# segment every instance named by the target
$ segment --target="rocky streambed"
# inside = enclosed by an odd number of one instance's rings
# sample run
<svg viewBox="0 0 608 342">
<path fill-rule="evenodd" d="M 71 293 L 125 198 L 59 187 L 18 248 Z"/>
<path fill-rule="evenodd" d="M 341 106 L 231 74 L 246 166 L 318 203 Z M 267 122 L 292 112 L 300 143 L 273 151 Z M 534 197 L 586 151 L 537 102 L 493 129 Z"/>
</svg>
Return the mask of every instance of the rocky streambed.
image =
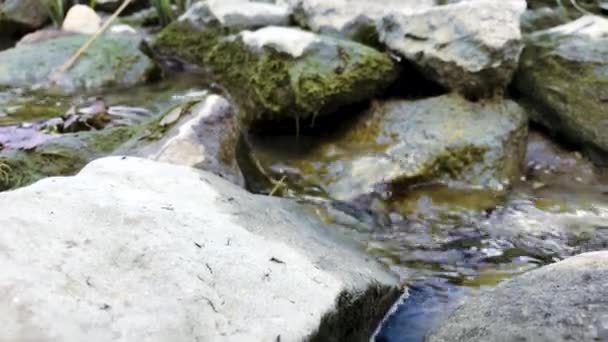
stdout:
<svg viewBox="0 0 608 342">
<path fill-rule="evenodd" d="M 0 323 L 0 340 L 301 341 L 594 341 L 608 339 L 607 287 L 608 201 L 606 126 L 608 23 L 600 0 L 559 7 L 552 1 L 463 1 L 275 0 L 209 0 L 194 2 L 170 23 L 138 0 L 64 74 L 53 74 L 104 21 L 120 2 L 98 1 L 97 12 L 83 5 L 72 7 L 61 28 L 48 26 L 48 13 L 39 1 L 0 1 L 0 266 Z"/>
</svg>

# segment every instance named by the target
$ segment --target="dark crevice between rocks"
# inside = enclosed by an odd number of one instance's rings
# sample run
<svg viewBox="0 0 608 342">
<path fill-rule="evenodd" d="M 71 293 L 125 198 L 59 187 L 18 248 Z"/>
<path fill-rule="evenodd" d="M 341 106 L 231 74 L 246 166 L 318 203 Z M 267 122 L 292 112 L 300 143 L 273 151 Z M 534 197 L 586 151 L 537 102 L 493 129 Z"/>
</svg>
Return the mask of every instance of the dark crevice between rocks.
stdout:
<svg viewBox="0 0 608 342">
<path fill-rule="evenodd" d="M 336 301 L 334 309 L 323 316 L 320 324 L 316 332 L 306 339 L 307 342 L 368 342 L 389 310 L 402 294 L 402 290 L 398 288 L 375 283 L 369 286 L 364 292 L 356 291 L 349 291 L 345 290 L 341 293 Z"/>
<path fill-rule="evenodd" d="M 403 59 L 399 64 L 400 75 L 384 92 L 381 99 L 419 99 L 438 96 L 448 93 L 448 90 L 438 83 L 431 80 L 424 76 L 422 72 L 410 61 Z"/>
</svg>

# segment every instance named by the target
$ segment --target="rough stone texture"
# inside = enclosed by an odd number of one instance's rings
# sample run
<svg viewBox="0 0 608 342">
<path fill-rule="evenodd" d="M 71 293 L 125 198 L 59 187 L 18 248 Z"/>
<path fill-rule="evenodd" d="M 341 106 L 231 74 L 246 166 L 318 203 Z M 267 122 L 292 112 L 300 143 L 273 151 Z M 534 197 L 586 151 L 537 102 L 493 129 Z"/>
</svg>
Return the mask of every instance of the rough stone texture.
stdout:
<svg viewBox="0 0 608 342">
<path fill-rule="evenodd" d="M 46 179 L 28 187 L 0 195 L 3 214 L 0 218 L 0 294 L 0 340 L 7 341 L 196 341 L 301 341 L 319 327 L 322 316 L 330 311 L 343 289 L 356 297 L 376 281 L 388 287 L 395 285 L 394 277 L 333 229 L 312 218 L 303 207 L 289 201 L 253 195 L 211 174 L 189 168 L 129 157 L 113 157 L 94 161 L 75 177 Z M 350 322 L 355 325 L 367 325 L 370 337 L 376 322 Z M 350 317 L 361 317 L 358 312 L 351 312 Z"/>
<path fill-rule="evenodd" d="M 516 68 L 523 45 L 520 30 L 520 17 L 527 6 L 524 0 L 499 1 L 493 0 L 474 0 L 433 7 L 427 10 L 407 14 L 395 13 L 384 17 L 379 27 L 380 41 L 407 59 L 412 61 L 431 79 L 449 88 L 469 96 L 478 97 L 500 93 L 510 81 Z"/>
<path fill-rule="evenodd" d="M 57 87 L 63 92 L 73 93 L 77 91 L 94 91 L 109 87 L 131 86 L 147 81 L 156 69 L 154 63 L 138 49 L 139 37 L 132 35 L 117 35 L 107 34 L 97 40 L 79 60 L 72 67 L 57 80 Z M 48 88 L 53 86 L 49 83 L 49 78 L 56 69 L 73 55 L 76 50 L 89 38 L 85 35 L 72 35 L 48 40 L 37 44 L 28 44 L 0 52 L 0 86 L 17 87 L 30 87 L 34 86 Z"/>
<path fill-rule="evenodd" d="M 408 13 L 429 8 L 437 4 L 435 0 L 391 0 L 385 1 L 363 0 L 285 0 L 290 6 L 299 25 L 319 33 L 344 37 L 372 45 L 376 45 L 378 41 L 378 34 L 376 30 L 376 22 L 386 15 L 393 13 Z"/>
<path fill-rule="evenodd" d="M 468 300 L 450 316 L 428 340 L 432 342 L 448 341 L 452 342 L 499 341 L 536 341 L 540 342 L 571 341 L 602 341 L 608 339 L 608 285 L 608 252 L 594 252 L 573 257 L 552 265 L 546 266 L 502 283 L 493 290 Z"/>
<path fill-rule="evenodd" d="M 391 83 L 396 74 L 394 63 L 388 56 L 373 49 L 354 42 L 319 35 L 293 28 L 271 26 L 255 31 L 244 31 L 237 35 L 222 39 L 208 56 L 207 60 L 210 67 L 231 92 L 240 108 L 240 118 L 245 125 L 256 121 L 290 119 L 297 122 L 300 118 L 313 118 L 319 115 L 330 114 L 342 106 L 368 99 Z M 234 65 L 241 66 L 238 70 Z"/>
<path fill-rule="evenodd" d="M 187 166 L 209 171 L 226 179 L 237 185 L 244 186 L 244 180 L 236 160 L 236 148 L 240 134 L 235 111 L 227 100 L 217 95 L 209 95 L 203 100 L 197 103 L 178 106 L 170 110 L 158 124 L 164 127 L 173 126 L 165 135 L 163 139 L 146 146 L 137 146 L 131 154 L 163 162 Z"/>
<path fill-rule="evenodd" d="M 93 34 L 98 31 L 101 26 L 101 19 L 91 7 L 84 5 L 74 5 L 69 10 L 66 15 L 62 24 L 62 30 L 86 34 Z"/>
<path fill-rule="evenodd" d="M 207 0 L 209 1 L 200 2 L 193 4 L 179 19 L 180 22 L 187 22 L 191 24 L 199 30 L 204 29 L 210 22 L 218 22 L 221 26 L 230 30 L 235 31 L 246 29 L 255 29 L 267 26 L 278 25 L 289 25 L 290 15 L 289 7 L 283 4 L 265 3 L 265 2 L 245 0 Z"/>
<path fill-rule="evenodd" d="M 511 181 L 520 175 L 520 168 L 524 158 L 527 129 L 526 115 L 518 105 L 511 101 L 471 103 L 455 94 L 414 101 L 396 100 L 374 104 L 368 112 L 356 118 L 340 133 L 314 145 L 308 150 L 295 156 L 275 158 L 272 154 L 258 149 L 257 157 L 268 170 L 293 170 L 309 184 L 316 184 L 325 190 L 331 198 L 343 200 L 352 199 L 384 188 L 385 184 L 408 185 L 414 183 L 441 182 L 464 187 L 482 187 L 501 190 Z"/>
<path fill-rule="evenodd" d="M 538 32 L 529 37 L 514 84 L 529 102 L 538 109 L 531 118 L 547 127 L 551 131 L 564 137 L 575 143 L 583 145 L 593 154 L 606 154 L 608 150 L 608 109 L 606 102 L 608 98 L 608 20 L 600 17 L 586 16 L 571 23 L 545 31 Z"/>
<path fill-rule="evenodd" d="M 33 30 L 44 25 L 48 19 L 48 11 L 42 1 L 38 0 L 4 0 L 0 2 L 0 35 L 10 34 L 15 30 L 24 28 L 27 30 Z"/>
</svg>

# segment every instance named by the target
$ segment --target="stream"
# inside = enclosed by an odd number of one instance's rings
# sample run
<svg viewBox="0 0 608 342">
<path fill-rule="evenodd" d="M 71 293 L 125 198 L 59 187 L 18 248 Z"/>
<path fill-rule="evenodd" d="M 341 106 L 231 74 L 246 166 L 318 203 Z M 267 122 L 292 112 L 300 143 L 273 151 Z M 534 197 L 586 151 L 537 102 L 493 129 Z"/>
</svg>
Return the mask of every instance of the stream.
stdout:
<svg viewBox="0 0 608 342">
<path fill-rule="evenodd" d="M 532 130 L 529 136 L 525 174 L 508 192 L 495 192 L 477 189 L 456 189 L 437 184 L 422 184 L 393 191 L 389 197 L 372 197 L 351 202 L 335 201 L 327 197 L 318 185 L 301 182 L 300 174 L 314 171 L 298 168 L 297 163 L 319 139 L 318 135 L 250 135 L 245 137 L 249 148 L 241 154 L 241 160 L 253 155 L 270 174 L 275 170 L 288 170 L 285 177 L 286 189 L 281 195 L 312 203 L 313 213 L 330 223 L 338 223 L 364 245 L 367 251 L 389 266 L 409 287 L 408 293 L 389 316 L 376 336 L 376 342 L 421 342 L 433 328 L 470 294 L 488 289 L 506 279 L 577 253 L 604 248 L 608 241 L 608 226 L 604 223 L 608 215 L 608 177 L 583 158 L 579 152 L 554 144 L 540 131 Z M 65 113 L 77 97 L 45 96 L 11 90 L 0 92 L 0 138 L 9 141 L 14 138 L 12 128 L 35 127 L 35 123 L 50 119 Z M 103 99 L 107 105 L 141 109 L 151 113 L 161 112 L 193 93 L 201 93 L 205 89 L 198 78 L 183 76 L 153 85 L 105 94 Z M 272 188 L 265 177 L 241 161 L 250 191 L 268 195 Z"/>
</svg>

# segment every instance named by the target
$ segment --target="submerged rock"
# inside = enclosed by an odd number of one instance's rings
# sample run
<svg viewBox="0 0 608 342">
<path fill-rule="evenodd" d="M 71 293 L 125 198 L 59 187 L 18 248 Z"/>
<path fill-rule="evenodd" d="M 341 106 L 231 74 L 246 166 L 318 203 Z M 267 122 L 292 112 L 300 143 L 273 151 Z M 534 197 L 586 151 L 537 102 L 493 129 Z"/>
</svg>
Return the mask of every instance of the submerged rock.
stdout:
<svg viewBox="0 0 608 342">
<path fill-rule="evenodd" d="M 98 39 L 78 60 L 71 68 L 58 79 L 56 87 L 63 92 L 72 93 L 79 91 L 95 91 L 109 87 L 125 87 L 143 83 L 150 79 L 157 70 L 155 64 L 137 48 L 140 39 L 136 36 L 107 34 Z M 71 35 L 48 40 L 37 44 L 26 44 L 4 51 L 0 53 L 0 86 L 17 87 L 39 87 L 48 88 L 55 87 L 49 81 L 49 77 L 82 46 L 89 36 L 84 35 Z"/>
<path fill-rule="evenodd" d="M 332 227 L 327 227 L 307 213 L 307 209 L 289 201 L 253 195 L 211 174 L 188 168 L 129 157 L 113 157 L 92 162 L 75 177 L 46 179 L 28 187 L 0 195 L 0 204 L 5 212 L 0 218 L 0 244 L 7 253 L 0 253 L 3 271 L 0 277 L 0 317 L 4 328 L 0 332 L 0 340 L 80 341 L 92 338 L 107 341 L 133 340 L 164 341 L 202 340 L 302 341 L 361 341 L 369 339 L 378 323 L 398 296 L 395 277 Z"/>
<path fill-rule="evenodd" d="M 5 0 L 0 3 L 0 35 L 11 35 L 13 32 L 23 30 L 34 30 L 44 25 L 48 19 L 48 10 L 42 1 L 38 0 Z"/>
<path fill-rule="evenodd" d="M 431 79 L 448 88 L 469 96 L 478 97 L 502 92 L 510 81 L 518 63 L 520 53 L 523 47 L 520 29 L 520 17 L 526 7 L 525 0 L 498 1 L 494 0 L 480 0 L 476 1 L 464 1 L 409 13 L 394 13 L 383 18 L 379 27 L 380 41 L 407 59 L 412 61 Z"/>
<path fill-rule="evenodd" d="M 573 257 L 549 266 L 543 267 L 502 283 L 494 289 L 468 300 L 459 308 L 427 339 L 431 342 L 450 341 L 513 341 L 517 340 L 538 341 L 595 341 L 608 339 L 608 308 L 605 304 L 608 293 L 608 252 L 594 252 Z"/>
<path fill-rule="evenodd" d="M 586 16 L 571 23 L 548 30 L 538 32 L 530 36 L 515 80 L 516 87 L 530 103 L 539 110 L 532 112 L 532 120 L 540 123 L 553 132 L 562 136 L 571 141 L 586 147 L 589 152 L 598 154 L 601 160 L 608 151 L 608 137 L 605 133 L 608 129 L 608 72 L 608 20 L 600 17 Z"/>
<path fill-rule="evenodd" d="M 244 180 L 238 165 L 236 155 L 237 144 L 240 134 L 235 111 L 227 100 L 217 95 L 208 95 L 203 100 L 190 102 L 170 109 L 158 123 L 166 132 L 161 140 L 143 146 L 139 139 L 118 152 L 147 158 L 158 161 L 187 166 L 209 171 L 240 186 L 244 186 Z"/>
<path fill-rule="evenodd" d="M 377 104 L 366 113 L 352 120 L 352 124 L 335 137 L 330 138 L 306 151 L 289 158 L 273 159 L 271 149 L 258 148 L 257 158 L 270 169 L 278 171 L 294 169 L 309 183 L 321 185 L 332 198 L 344 200 L 351 199 L 383 189 L 385 185 L 407 185 L 430 182 L 440 182 L 467 187 L 482 187 L 501 190 L 519 175 L 524 156 L 527 127 L 526 115 L 518 105 L 510 101 L 472 103 L 456 95 L 446 95 L 428 99 L 412 101 L 395 100 Z"/>
<path fill-rule="evenodd" d="M 298 29 L 272 26 L 255 31 L 244 31 L 237 35 L 222 39 L 208 55 L 208 64 L 214 72 L 226 85 L 240 107 L 240 119 L 246 124 L 263 120 L 291 119 L 297 122 L 301 118 L 309 118 L 334 112 L 342 106 L 369 99 L 392 82 L 396 74 L 395 65 L 388 56 L 373 49 L 354 42 L 318 35 Z"/>
</svg>

